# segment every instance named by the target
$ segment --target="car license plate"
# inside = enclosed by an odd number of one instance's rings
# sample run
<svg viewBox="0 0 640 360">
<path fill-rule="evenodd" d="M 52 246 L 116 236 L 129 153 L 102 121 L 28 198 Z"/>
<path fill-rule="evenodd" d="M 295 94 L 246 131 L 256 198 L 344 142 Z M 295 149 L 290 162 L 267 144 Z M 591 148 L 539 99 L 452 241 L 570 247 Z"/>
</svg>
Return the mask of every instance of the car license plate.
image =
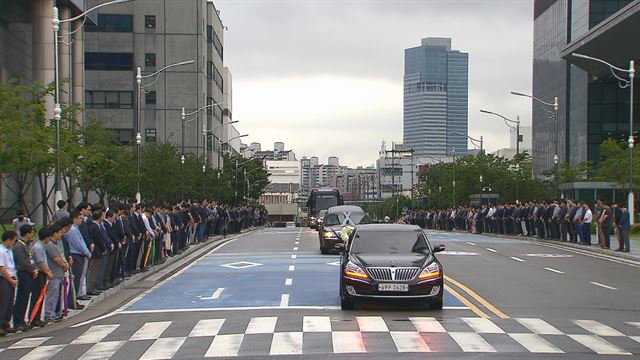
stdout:
<svg viewBox="0 0 640 360">
<path fill-rule="evenodd" d="M 384 283 L 378 285 L 378 290 L 380 291 L 401 292 L 408 292 L 409 289 L 408 284 L 385 283 Z"/>
</svg>

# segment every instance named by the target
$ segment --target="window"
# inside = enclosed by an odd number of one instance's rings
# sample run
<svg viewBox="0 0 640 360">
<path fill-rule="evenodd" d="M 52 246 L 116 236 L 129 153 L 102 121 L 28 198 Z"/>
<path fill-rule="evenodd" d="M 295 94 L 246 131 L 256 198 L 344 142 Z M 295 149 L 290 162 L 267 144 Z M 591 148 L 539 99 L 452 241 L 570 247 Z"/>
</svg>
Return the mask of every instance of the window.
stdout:
<svg viewBox="0 0 640 360">
<path fill-rule="evenodd" d="M 213 28 L 211 25 L 208 25 L 207 28 L 207 42 L 209 43 L 213 43 L 213 37 L 214 33 Z"/>
<path fill-rule="evenodd" d="M 213 69 L 214 71 L 214 81 L 220 90 L 221 91 L 223 91 L 223 79 L 221 75 L 215 67 L 214 65 Z"/>
<path fill-rule="evenodd" d="M 133 129 L 110 129 L 114 134 L 116 140 L 120 142 L 121 144 L 126 145 L 130 144 L 132 142 L 133 138 Z"/>
<path fill-rule="evenodd" d="M 156 27 L 156 19 L 155 15 L 145 15 L 145 28 L 150 29 L 155 29 Z"/>
<path fill-rule="evenodd" d="M 92 52 L 85 52 L 85 70 L 133 70 L 133 53 L 114 53 Z"/>
<path fill-rule="evenodd" d="M 84 30 L 90 32 L 133 32 L 133 16 L 124 14 L 97 14 L 97 22 L 94 26 L 94 24 L 85 23 Z"/>
<path fill-rule="evenodd" d="M 151 91 L 151 92 L 146 93 L 145 98 L 145 104 L 154 105 L 156 104 L 156 93 L 155 91 Z"/>
<path fill-rule="evenodd" d="M 154 53 L 146 53 L 145 56 L 145 66 L 148 67 L 155 67 L 156 65 L 156 54 Z"/>
<path fill-rule="evenodd" d="M 214 66 L 212 62 L 208 62 L 207 65 L 207 79 L 212 79 L 213 75 L 213 72 Z"/>
<path fill-rule="evenodd" d="M 210 26 L 207 26 L 207 41 L 208 43 L 212 43 L 216 51 L 217 51 L 221 58 L 223 58 L 223 48 L 222 43 L 215 32 L 212 26 L 208 25 Z"/>
<path fill-rule="evenodd" d="M 145 129 L 145 141 L 148 142 L 156 142 L 156 129 Z"/>
<path fill-rule="evenodd" d="M 85 108 L 104 109 L 106 108 L 111 109 L 129 109 L 133 108 L 133 91 L 85 91 Z"/>
</svg>

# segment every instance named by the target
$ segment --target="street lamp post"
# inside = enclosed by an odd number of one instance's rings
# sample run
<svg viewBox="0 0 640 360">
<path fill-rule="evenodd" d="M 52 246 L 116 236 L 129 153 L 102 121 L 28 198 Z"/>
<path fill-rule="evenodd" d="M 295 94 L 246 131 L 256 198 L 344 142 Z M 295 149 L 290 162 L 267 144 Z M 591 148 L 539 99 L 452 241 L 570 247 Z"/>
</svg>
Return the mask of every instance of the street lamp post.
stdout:
<svg viewBox="0 0 640 360">
<path fill-rule="evenodd" d="M 183 171 L 185 160 L 184 153 L 181 157 L 180 162 L 181 160 L 181 201 L 184 200 L 184 175 Z"/>
<path fill-rule="evenodd" d="M 460 135 L 465 136 L 470 140 L 474 146 L 478 146 L 478 142 L 479 143 L 480 151 L 480 153 L 483 153 L 483 136 L 480 136 L 480 139 L 472 138 L 474 137 L 469 136 L 457 131 L 451 130 L 447 132 L 450 133 L 452 133 Z"/>
<path fill-rule="evenodd" d="M 479 177 L 480 186 L 481 186 L 480 202 L 480 206 L 484 205 L 483 204 L 483 197 L 484 189 L 482 184 L 483 182 L 483 177 L 481 174 Z"/>
<path fill-rule="evenodd" d="M 220 124 L 216 126 L 211 129 L 207 129 L 206 127 L 206 123 L 203 123 L 203 134 L 204 140 L 206 143 L 206 136 L 208 132 L 212 132 L 212 133 L 219 128 L 226 125 L 237 123 L 239 122 L 237 119 L 236 121 L 232 121 L 225 123 Z M 219 137 L 217 137 L 217 139 L 220 144 L 218 151 L 218 161 L 217 166 L 219 170 L 220 168 L 220 157 L 222 149 L 222 144 Z"/>
<path fill-rule="evenodd" d="M 620 82 L 619 85 L 621 88 L 625 88 L 629 87 L 630 91 L 629 122 L 629 135 L 628 139 L 629 157 L 628 163 L 629 177 L 628 209 L 631 215 L 630 223 L 632 226 L 635 222 L 635 208 L 633 188 L 633 149 L 634 145 L 633 130 L 634 102 L 634 89 L 635 67 L 634 59 L 629 61 L 629 69 L 620 68 L 609 63 L 601 59 L 581 54 L 573 53 L 572 56 L 598 62 L 609 67 L 612 75 Z M 628 73 L 629 79 L 627 80 L 622 78 L 615 73 L 616 71 L 624 73 Z"/>
<path fill-rule="evenodd" d="M 512 120 L 500 114 L 493 112 L 485 110 L 480 110 L 480 112 L 489 114 L 497 116 L 503 119 L 508 127 L 512 129 L 515 128 L 509 123 L 511 123 L 515 124 L 516 136 L 516 155 L 519 155 L 520 132 L 520 123 L 519 116 L 517 116 L 516 120 Z"/>
<path fill-rule="evenodd" d="M 132 1 L 133 0 L 115 0 L 100 4 L 95 6 L 74 17 L 67 19 L 59 19 L 59 10 L 57 6 L 53 6 L 53 10 L 52 27 L 54 35 L 54 104 L 53 111 L 56 130 L 56 153 L 55 178 L 55 200 L 56 202 L 62 199 L 61 184 L 61 162 L 60 158 L 61 128 L 61 117 L 62 111 L 60 101 L 60 90 L 59 57 L 59 36 L 60 24 L 65 23 L 69 23 L 79 19 L 85 16 L 89 13 L 105 6 Z"/>
<path fill-rule="evenodd" d="M 158 79 L 153 80 L 151 83 L 143 85 L 141 80 L 155 77 L 162 72 L 174 67 L 195 63 L 195 60 L 187 60 L 168 65 L 150 74 L 142 75 L 141 67 L 137 67 L 136 72 L 137 113 L 136 130 L 137 161 L 137 186 L 136 199 L 137 203 L 141 203 L 140 184 L 140 150 L 142 138 L 141 133 L 141 118 L 142 108 L 141 104 L 142 100 L 142 88 L 153 85 Z"/>
</svg>

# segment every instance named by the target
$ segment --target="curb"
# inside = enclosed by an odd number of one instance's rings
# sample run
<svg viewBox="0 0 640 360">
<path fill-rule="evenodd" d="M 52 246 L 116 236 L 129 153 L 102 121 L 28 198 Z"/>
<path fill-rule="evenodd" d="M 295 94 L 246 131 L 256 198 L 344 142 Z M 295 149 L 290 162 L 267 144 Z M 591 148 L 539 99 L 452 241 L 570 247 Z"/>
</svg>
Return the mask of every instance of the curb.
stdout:
<svg viewBox="0 0 640 360">
<path fill-rule="evenodd" d="M 589 252 L 602 254 L 618 258 L 635 261 L 640 261 L 640 257 L 626 253 L 616 252 L 612 250 L 603 249 L 599 248 L 594 245 L 588 246 L 574 243 L 548 239 L 540 239 L 536 237 L 522 236 L 515 236 L 491 233 L 473 234 L 475 235 L 493 236 L 500 238 L 529 241 L 542 243 L 546 243 L 569 248 L 581 249 Z M 454 230 L 454 232 L 461 233 L 467 233 L 466 231 Z"/>
</svg>

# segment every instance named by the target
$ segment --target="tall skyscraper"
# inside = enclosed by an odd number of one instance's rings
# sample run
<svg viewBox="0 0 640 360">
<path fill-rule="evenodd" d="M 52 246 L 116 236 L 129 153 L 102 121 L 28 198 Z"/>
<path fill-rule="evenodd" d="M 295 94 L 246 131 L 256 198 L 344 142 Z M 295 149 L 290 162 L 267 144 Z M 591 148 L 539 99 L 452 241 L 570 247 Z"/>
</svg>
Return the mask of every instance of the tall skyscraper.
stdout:
<svg viewBox="0 0 640 360">
<path fill-rule="evenodd" d="M 413 148 L 416 154 L 445 155 L 450 154 L 455 146 L 456 154 L 465 154 L 467 150 L 468 112 L 468 54 L 455 50 L 451 50 L 451 38 L 433 38 L 422 39 L 421 46 L 405 49 L 403 140 L 406 148 Z"/>
</svg>

